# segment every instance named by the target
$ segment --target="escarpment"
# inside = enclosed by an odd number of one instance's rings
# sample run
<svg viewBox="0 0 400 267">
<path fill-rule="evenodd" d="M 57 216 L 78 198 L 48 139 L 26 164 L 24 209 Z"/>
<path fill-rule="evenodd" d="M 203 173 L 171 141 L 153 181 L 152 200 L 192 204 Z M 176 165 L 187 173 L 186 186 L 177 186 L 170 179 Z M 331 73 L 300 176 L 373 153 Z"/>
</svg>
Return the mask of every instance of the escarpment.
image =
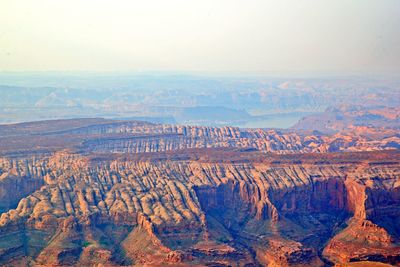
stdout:
<svg viewBox="0 0 400 267">
<path fill-rule="evenodd" d="M 399 219 L 399 175 L 398 168 L 392 165 L 386 166 L 372 167 L 365 163 L 360 165 L 350 174 L 350 178 L 345 182 L 348 189 L 348 201 L 349 209 L 353 212 L 354 216 L 350 219 L 346 228 L 330 240 L 328 244 L 324 249 L 323 254 L 334 261 L 376 261 L 385 262 L 391 264 L 399 264 L 400 248 L 398 244 L 400 236 L 399 228 L 400 224 Z M 381 175 L 375 175 L 379 168 Z"/>
<path fill-rule="evenodd" d="M 294 159 L 292 164 L 284 163 L 264 163 L 250 160 L 246 163 L 224 163 L 186 160 L 170 161 L 92 161 L 90 157 L 62 152 L 49 157 L 39 159 L 14 161 L 14 165 L 23 166 L 16 169 L 10 164 L 2 164 L 2 172 L 24 176 L 29 169 L 32 179 L 42 180 L 43 186 L 22 198 L 16 208 L 3 213 L 0 220 L 1 261 L 15 263 L 23 259 L 38 264 L 72 265 L 101 263 L 118 265 L 169 262 L 185 262 L 221 264 L 276 264 L 280 265 L 307 264 L 322 265 L 322 260 L 337 262 L 378 259 L 384 262 L 396 263 L 399 255 L 397 218 L 398 214 L 399 162 L 372 164 L 361 162 L 300 163 Z M 350 235 L 353 239 L 353 251 L 345 242 Z M 349 231 L 344 240 L 340 235 Z M 371 246 L 370 250 L 365 250 L 365 246 Z M 146 247 L 139 246 L 143 241 Z"/>
<path fill-rule="evenodd" d="M 267 153 L 291 154 L 296 153 L 312 153 L 366 151 L 393 150 L 397 148 L 400 143 L 397 133 L 390 130 L 381 130 L 380 135 L 363 135 L 356 131 L 339 133 L 330 135 L 313 132 L 298 132 L 291 130 L 284 131 L 263 129 L 242 129 L 235 127 L 175 126 L 133 121 L 120 121 L 88 119 L 49 122 L 52 126 L 42 123 L 27 123 L 0 126 L 0 154 L 5 156 L 38 155 L 50 154 L 60 150 L 67 149 L 80 153 L 137 153 L 173 151 L 200 148 L 229 148 L 252 149 Z"/>
<path fill-rule="evenodd" d="M 320 135 L 313 133 L 252 129 L 162 125 L 148 123 L 89 119 L 84 121 L 57 122 L 52 126 L 32 123 L 20 127 L 30 129 L 30 133 L 15 128 L 0 129 L 0 146 L 3 157 L 0 162 L 0 265 L 11 266 L 155 266 L 159 265 L 182 266 L 308 266 L 345 265 L 351 262 L 377 262 L 400 265 L 400 158 L 397 149 L 388 149 L 386 137 L 378 140 L 350 134 Z M 12 144 L 6 142 L 15 139 Z"/>
<path fill-rule="evenodd" d="M 2 159 L 0 159 L 0 212 L 4 212 L 12 208 L 15 208 L 21 199 L 25 197 L 39 189 L 44 183 L 42 175 L 42 171 L 41 166 L 34 166 L 26 161 L 17 161 Z"/>
</svg>

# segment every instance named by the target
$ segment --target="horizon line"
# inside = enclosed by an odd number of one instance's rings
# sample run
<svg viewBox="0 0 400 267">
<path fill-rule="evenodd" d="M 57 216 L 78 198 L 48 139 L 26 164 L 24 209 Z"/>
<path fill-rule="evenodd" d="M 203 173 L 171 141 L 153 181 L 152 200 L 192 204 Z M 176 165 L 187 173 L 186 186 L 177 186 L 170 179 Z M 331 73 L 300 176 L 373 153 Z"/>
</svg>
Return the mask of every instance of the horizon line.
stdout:
<svg viewBox="0 0 400 267">
<path fill-rule="evenodd" d="M 106 70 L 18 70 L 20 71 L 12 70 L 0 70 L 0 75 L 39 75 L 37 76 L 46 75 L 53 75 L 57 76 L 70 75 L 77 75 L 79 76 L 84 75 L 95 76 L 99 75 L 118 76 L 126 76 L 130 75 L 137 76 L 141 75 L 156 76 L 191 76 L 204 77 L 249 78 L 307 78 L 311 79 L 316 78 L 363 78 L 372 79 L 381 78 L 400 79 L 400 75 L 388 74 L 376 74 L 347 73 L 349 74 L 341 73 L 317 73 L 313 74 L 309 73 L 293 73 L 271 72 L 260 73 L 252 72 L 234 72 L 222 71 L 218 72 L 196 71 L 182 71 L 178 70 L 164 71 L 156 70 L 152 71 L 148 70 L 141 71 L 133 70 L 120 71 Z"/>
</svg>

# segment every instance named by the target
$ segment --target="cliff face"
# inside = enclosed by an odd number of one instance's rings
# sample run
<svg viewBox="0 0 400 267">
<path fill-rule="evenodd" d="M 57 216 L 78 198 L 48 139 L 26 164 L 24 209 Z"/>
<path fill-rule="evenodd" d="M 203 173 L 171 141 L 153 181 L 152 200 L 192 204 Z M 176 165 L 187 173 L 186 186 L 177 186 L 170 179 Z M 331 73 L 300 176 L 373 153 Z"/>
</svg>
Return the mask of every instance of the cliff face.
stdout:
<svg viewBox="0 0 400 267">
<path fill-rule="evenodd" d="M 107 152 L 130 153 L 157 152 L 170 151 L 194 148 L 250 148 L 264 152 L 287 153 L 333 152 L 344 151 L 362 151 L 392 149 L 396 148 L 400 141 L 396 131 L 380 129 L 380 134 L 379 138 L 373 138 L 361 135 L 359 131 L 354 131 L 342 133 L 338 133 L 334 135 L 324 135 L 308 133 L 282 132 L 275 130 L 249 129 L 244 130 L 236 127 L 225 127 L 221 128 L 211 127 L 187 126 L 161 125 L 137 126 L 130 128 L 120 125 L 114 125 L 115 129 L 104 131 L 110 135 L 108 137 L 96 138 L 83 142 L 82 146 L 85 151 L 105 153 Z M 100 134 L 103 130 L 98 129 L 99 132 L 93 130 L 88 133 Z M 83 133 L 87 132 L 82 129 Z"/>
<path fill-rule="evenodd" d="M 63 121 L 54 123 L 60 129 L 41 123 L 36 127 L 34 123 L 0 126 L 0 155 L 9 156 L 16 156 L 29 154 L 49 154 L 60 150 L 67 149 L 80 153 L 130 153 L 161 152 L 200 148 L 230 148 L 251 149 L 267 153 L 291 154 L 298 153 L 312 153 L 367 151 L 392 150 L 399 147 L 400 139 L 395 129 L 374 129 L 373 134 L 364 134 L 369 130 L 355 129 L 330 135 L 307 131 L 305 132 L 256 129 L 242 129 L 235 127 L 217 127 L 165 125 L 131 121 L 116 121 L 76 120 L 68 120 L 69 124 Z"/>
<path fill-rule="evenodd" d="M 397 137 L 387 133 L 376 139 L 352 133 L 347 134 L 323 135 L 301 132 L 283 132 L 271 130 L 160 125 L 146 123 L 87 120 L 70 122 L 60 121 L 46 128 L 46 123 L 0 127 L 0 154 L 4 155 L 0 162 L 0 265 L 21 266 L 89 266 L 99 264 L 107 266 L 147 265 L 254 266 L 319 266 L 371 261 L 400 265 L 400 159 L 398 150 L 386 148 L 387 142 L 397 142 Z"/>
<path fill-rule="evenodd" d="M 2 160 L 0 158 L 0 213 L 16 207 L 19 202 L 21 198 L 25 197 L 37 190 L 44 184 L 43 180 L 37 176 L 37 173 L 31 173 L 32 169 L 31 170 L 30 165 L 27 161 L 23 162 Z M 19 164 L 24 164 L 24 170 L 22 173 Z"/>
<path fill-rule="evenodd" d="M 119 265 L 169 262 L 173 264 L 178 262 L 234 264 L 307 265 L 323 265 L 323 261 L 341 262 L 376 259 L 383 262 L 398 263 L 400 254 L 398 217 L 400 204 L 399 197 L 399 161 L 384 162 L 378 157 L 368 162 L 352 159 L 320 163 L 315 158 L 314 163 L 295 163 L 295 156 L 292 163 L 264 163 L 250 160 L 246 163 L 225 163 L 187 160 L 169 161 L 92 161 L 89 157 L 63 152 L 50 157 L 26 161 L 22 163 L 2 163 L 2 173 L 15 173 L 14 180 L 29 174 L 44 185 L 26 196 L 21 196 L 18 206 L 2 214 L 0 221 L 0 261 L 15 264 L 24 260 L 38 264 L 51 265 L 91 264 L 98 263 Z"/>
</svg>

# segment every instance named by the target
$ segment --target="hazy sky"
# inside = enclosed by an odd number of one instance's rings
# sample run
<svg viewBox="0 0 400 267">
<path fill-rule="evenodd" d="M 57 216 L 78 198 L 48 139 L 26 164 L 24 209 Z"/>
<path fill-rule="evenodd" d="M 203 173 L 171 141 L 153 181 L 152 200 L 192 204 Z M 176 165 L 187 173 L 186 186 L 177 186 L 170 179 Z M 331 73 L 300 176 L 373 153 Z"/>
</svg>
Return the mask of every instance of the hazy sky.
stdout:
<svg viewBox="0 0 400 267">
<path fill-rule="evenodd" d="M 383 74 L 396 75 L 400 74 L 400 0 L 279 0 L 275 1 L 261 0 L 203 0 L 199 1 L 179 0 L 115 0 L 111 1 L 91 0 L 0 0 L 0 71 L 173 71 L 223 73 L 268 74 Z"/>
</svg>

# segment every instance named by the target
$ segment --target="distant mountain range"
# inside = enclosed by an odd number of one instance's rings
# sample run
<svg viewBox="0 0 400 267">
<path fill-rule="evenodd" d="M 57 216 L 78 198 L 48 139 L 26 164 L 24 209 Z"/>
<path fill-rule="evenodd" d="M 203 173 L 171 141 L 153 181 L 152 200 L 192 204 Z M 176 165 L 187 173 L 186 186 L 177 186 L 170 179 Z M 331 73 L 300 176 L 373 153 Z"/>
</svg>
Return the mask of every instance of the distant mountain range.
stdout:
<svg viewBox="0 0 400 267">
<path fill-rule="evenodd" d="M 356 105 L 368 107 L 398 107 L 400 96 L 400 81 L 365 80 L 353 78 L 299 79 L 212 77 L 176 75 L 88 75 L 63 75 L 21 76 L 2 73 L 0 77 L 0 89 L 2 96 L 0 103 L 0 123 L 5 123 L 46 119 L 74 118 L 81 117 L 132 118 L 145 118 L 150 121 L 174 122 L 182 124 L 217 126 L 232 125 L 245 127 L 280 128 L 287 128 L 303 117 L 314 113 L 323 112 L 326 108 L 347 105 Z M 280 114 L 283 119 L 279 121 Z"/>
</svg>

